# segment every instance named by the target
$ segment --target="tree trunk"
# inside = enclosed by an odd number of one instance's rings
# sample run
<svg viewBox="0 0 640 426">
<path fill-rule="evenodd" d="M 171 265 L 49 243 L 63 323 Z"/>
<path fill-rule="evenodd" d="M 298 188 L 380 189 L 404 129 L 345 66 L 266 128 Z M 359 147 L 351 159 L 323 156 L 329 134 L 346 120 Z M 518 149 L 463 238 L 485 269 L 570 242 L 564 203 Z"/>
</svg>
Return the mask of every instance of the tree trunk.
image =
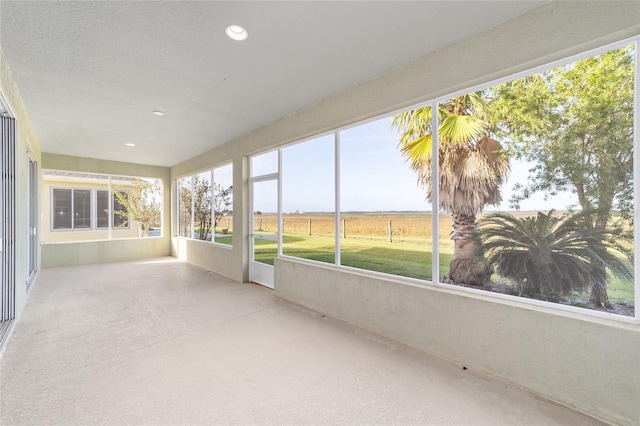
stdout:
<svg viewBox="0 0 640 426">
<path fill-rule="evenodd" d="M 600 283 L 594 282 L 591 289 L 590 302 L 596 307 L 603 307 L 607 309 L 611 309 L 611 305 L 608 296 L 606 287 Z"/>
<path fill-rule="evenodd" d="M 468 215 L 460 213 L 452 213 L 453 221 L 452 227 L 453 227 L 452 239 L 454 240 L 454 258 L 473 258 L 478 244 L 474 237 L 477 230 L 475 221 L 476 219 L 475 215 Z"/>
<path fill-rule="evenodd" d="M 606 287 L 607 277 L 606 268 L 601 262 L 596 259 L 592 259 L 591 268 L 590 279 L 592 283 L 590 297 L 590 301 L 596 308 L 602 308 L 611 309 L 611 305 L 608 296 Z"/>
<path fill-rule="evenodd" d="M 486 285 L 494 271 L 493 266 L 477 253 L 478 243 L 476 236 L 477 230 L 475 220 L 475 215 L 469 215 L 461 213 L 453 213 L 453 220 L 454 257 L 450 264 L 449 278 L 456 284 L 466 284 L 480 286 Z"/>
<path fill-rule="evenodd" d="M 591 277 L 592 284 L 590 297 L 590 301 L 595 307 L 600 308 L 611 309 L 612 306 L 609 300 L 606 286 L 607 280 L 607 276 L 606 267 L 599 261 L 595 259 L 592 259 L 592 267 Z M 598 229 L 605 229 L 607 225 L 611 202 L 610 201 L 603 211 L 599 211 L 595 223 L 595 227 Z"/>
</svg>

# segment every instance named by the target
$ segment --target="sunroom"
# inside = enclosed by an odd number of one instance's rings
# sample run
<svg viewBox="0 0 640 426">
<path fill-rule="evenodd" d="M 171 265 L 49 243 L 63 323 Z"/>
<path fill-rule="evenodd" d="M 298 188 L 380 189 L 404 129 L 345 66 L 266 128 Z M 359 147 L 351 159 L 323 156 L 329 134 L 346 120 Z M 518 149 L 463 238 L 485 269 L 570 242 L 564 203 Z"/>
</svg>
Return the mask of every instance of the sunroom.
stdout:
<svg viewBox="0 0 640 426">
<path fill-rule="evenodd" d="M 640 3 L 624 1 L 416 2 L 1 2 L 0 7 L 0 114 L 2 118 L 2 179 L 0 207 L 2 230 L 1 423 L 149 423 L 370 423 L 375 424 L 640 423 L 640 278 L 635 274 L 640 237 L 634 230 L 640 196 L 636 129 L 640 121 L 637 52 L 640 35 Z"/>
</svg>

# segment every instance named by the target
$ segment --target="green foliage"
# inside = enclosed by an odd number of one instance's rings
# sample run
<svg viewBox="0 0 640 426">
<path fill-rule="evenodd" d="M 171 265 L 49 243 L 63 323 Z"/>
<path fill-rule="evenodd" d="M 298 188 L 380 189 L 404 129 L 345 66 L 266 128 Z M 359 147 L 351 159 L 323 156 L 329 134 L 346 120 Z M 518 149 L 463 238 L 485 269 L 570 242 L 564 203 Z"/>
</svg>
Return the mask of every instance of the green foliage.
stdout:
<svg viewBox="0 0 640 426">
<path fill-rule="evenodd" d="M 511 200 L 514 207 L 534 193 L 541 192 L 552 195 L 564 191 L 577 193 L 581 209 L 594 213 L 591 219 L 594 226 L 605 227 L 613 209 L 629 218 L 632 211 L 633 132 L 634 51 L 632 46 L 608 52 L 497 86 L 492 91 L 491 111 L 496 133 L 505 140 L 507 149 L 518 157 L 535 163 L 527 185 L 521 188 L 518 196 Z"/>
<path fill-rule="evenodd" d="M 569 215 L 557 216 L 551 211 L 547 214 L 540 212 L 536 215 L 519 218 L 505 213 L 497 213 L 489 215 L 479 221 L 480 237 L 482 241 L 482 248 L 489 261 L 496 265 L 498 274 L 515 281 L 521 295 L 553 301 L 558 301 L 561 297 L 587 290 L 593 280 L 606 281 L 606 277 L 593 276 L 606 268 L 616 277 L 631 279 L 631 273 L 619 256 L 626 249 L 617 242 L 611 233 L 602 229 L 585 226 L 581 216 Z M 603 268 L 593 268 L 594 263 Z"/>
<path fill-rule="evenodd" d="M 497 86 L 492 91 L 491 111 L 495 125 L 493 130 L 507 141 L 507 149 L 516 156 L 534 163 L 528 183 L 518 188 L 520 192 L 511 200 L 513 208 L 518 208 L 519 202 L 537 192 L 552 195 L 567 191 L 576 193 L 587 226 L 606 229 L 614 212 L 633 223 L 633 159 L 635 50 L 632 45 Z M 606 273 L 595 263 L 591 300 L 597 306 L 610 307 L 605 285 Z"/>
<path fill-rule="evenodd" d="M 141 236 L 148 237 L 149 232 L 151 225 L 160 223 L 162 203 L 161 184 L 159 180 L 156 180 L 152 183 L 142 179 L 135 179 L 131 188 L 114 188 L 113 192 L 114 196 L 120 204 L 123 210 L 114 210 L 114 214 L 121 216 L 124 220 L 131 219 L 139 224 Z"/>
<path fill-rule="evenodd" d="M 439 136 L 438 162 L 439 166 L 439 207 L 454 214 L 475 216 L 488 204 L 498 205 L 501 201 L 499 187 L 509 173 L 509 161 L 499 143 L 489 137 L 490 125 L 489 104 L 485 101 L 485 92 L 473 92 L 438 104 Z M 418 182 L 426 189 L 428 199 L 431 200 L 432 129 L 431 124 L 432 113 L 430 105 L 395 115 L 391 127 L 401 132 L 399 146 L 401 152 L 418 176 Z"/>
<path fill-rule="evenodd" d="M 181 232 L 180 235 L 187 236 L 191 236 L 191 217 L 193 211 L 194 227 L 194 237 L 203 240 L 208 240 L 212 229 L 215 229 L 223 216 L 229 212 L 232 205 L 232 185 L 225 189 L 219 184 L 214 183 L 212 197 L 212 186 L 208 180 L 196 175 L 193 178 L 193 198 L 190 186 L 180 186 L 179 191 L 181 216 L 180 221 Z M 211 220 L 212 208 L 214 213 L 214 221 Z"/>
</svg>

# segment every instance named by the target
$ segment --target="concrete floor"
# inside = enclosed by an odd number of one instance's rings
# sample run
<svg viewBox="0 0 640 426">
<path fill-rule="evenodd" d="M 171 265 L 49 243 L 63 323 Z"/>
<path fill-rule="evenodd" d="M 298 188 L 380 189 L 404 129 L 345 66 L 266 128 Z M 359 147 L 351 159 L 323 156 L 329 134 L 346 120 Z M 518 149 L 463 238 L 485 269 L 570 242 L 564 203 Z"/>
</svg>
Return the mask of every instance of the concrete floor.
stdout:
<svg viewBox="0 0 640 426">
<path fill-rule="evenodd" d="M 48 269 L 41 271 L 0 363 L 0 424 L 154 424 L 426 424 L 449 425 L 557 424 L 588 425 L 599 422 L 506 384 L 473 374 L 468 370 L 276 299 L 270 290 L 251 284 L 239 284 L 171 258 L 148 261 Z"/>
</svg>

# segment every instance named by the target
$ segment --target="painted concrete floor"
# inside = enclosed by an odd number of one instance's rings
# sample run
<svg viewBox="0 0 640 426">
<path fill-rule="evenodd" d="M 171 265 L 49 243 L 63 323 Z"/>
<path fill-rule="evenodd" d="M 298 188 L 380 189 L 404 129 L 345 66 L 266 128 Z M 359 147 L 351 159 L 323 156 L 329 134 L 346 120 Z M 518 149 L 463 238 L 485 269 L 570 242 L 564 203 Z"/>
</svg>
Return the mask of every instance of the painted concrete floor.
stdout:
<svg viewBox="0 0 640 426">
<path fill-rule="evenodd" d="M 499 425 L 516 424 L 549 425 L 554 424 L 581 425 L 600 424 L 595 420 L 542 399 L 510 385 L 473 374 L 454 365 L 399 344 L 359 330 L 338 321 L 309 312 L 275 298 L 270 290 L 253 284 L 239 284 L 169 257 L 156 260 L 48 269 L 41 271 L 0 363 L 0 425 L 92 424 L 272 424 Z"/>
</svg>

